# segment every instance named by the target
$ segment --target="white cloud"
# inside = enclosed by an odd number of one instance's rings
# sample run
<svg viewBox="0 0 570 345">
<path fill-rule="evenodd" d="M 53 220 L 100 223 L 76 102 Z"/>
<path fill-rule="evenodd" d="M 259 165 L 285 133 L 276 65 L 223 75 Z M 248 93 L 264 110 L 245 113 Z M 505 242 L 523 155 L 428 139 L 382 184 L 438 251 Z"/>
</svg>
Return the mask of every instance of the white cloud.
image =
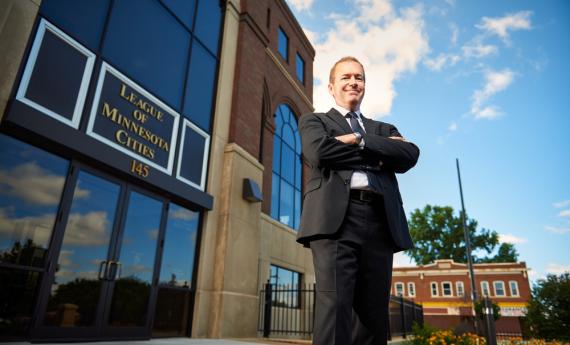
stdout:
<svg viewBox="0 0 570 345">
<path fill-rule="evenodd" d="M 313 3 L 314 0 L 287 0 L 287 3 L 292 6 L 295 10 L 299 12 L 304 11 L 308 11 L 311 7 Z"/>
<path fill-rule="evenodd" d="M 414 260 L 402 252 L 399 252 L 394 255 L 393 262 L 393 266 L 396 267 L 412 267 L 417 266 L 417 265 Z"/>
<path fill-rule="evenodd" d="M 526 30 L 531 30 L 531 24 L 530 17 L 532 13 L 531 11 L 521 11 L 516 13 L 497 18 L 483 17 L 480 24 L 477 24 L 476 27 L 490 34 L 499 36 L 504 42 L 509 43 L 509 31 Z"/>
<path fill-rule="evenodd" d="M 559 212 L 558 216 L 561 217 L 570 217 L 570 210 L 563 210 Z"/>
<path fill-rule="evenodd" d="M 556 263 L 550 262 L 552 263 L 548 263 L 546 270 L 547 273 L 553 274 L 557 275 L 562 274 L 566 272 L 570 272 L 570 265 L 563 265 Z"/>
<path fill-rule="evenodd" d="M 570 200 L 563 200 L 565 201 L 561 201 L 559 202 L 553 203 L 553 207 L 556 208 L 560 208 L 570 205 Z"/>
<path fill-rule="evenodd" d="M 459 34 L 459 29 L 456 24 L 452 23 L 451 22 L 450 27 L 452 32 L 450 40 L 451 44 L 454 46 L 456 45 L 458 40 Z"/>
<path fill-rule="evenodd" d="M 334 27 L 323 35 L 323 39 L 314 45 L 316 52 L 314 67 L 315 84 L 314 95 L 315 108 L 319 111 L 328 111 L 334 102 L 327 89 L 330 68 L 342 56 L 350 55 L 356 57 L 364 64 L 367 82 L 366 93 L 362 107 L 364 114 L 376 118 L 386 115 L 390 112 L 396 93 L 394 86 L 394 81 L 405 73 L 414 72 L 419 61 L 429 50 L 427 35 L 424 29 L 423 14 L 420 6 L 405 8 L 397 13 L 389 1 L 381 0 L 359 0 L 354 3 L 356 13 L 349 17 L 336 15 L 334 20 Z"/>
<path fill-rule="evenodd" d="M 189 221 L 191 221 L 197 218 L 198 214 L 198 213 L 186 209 L 180 208 L 179 208 L 175 211 L 171 212 L 171 216 L 175 219 L 179 219 Z"/>
<path fill-rule="evenodd" d="M 521 244 L 528 242 L 528 241 L 526 238 L 518 237 L 514 235 L 510 234 L 499 234 L 499 241 L 502 243 Z"/>
<path fill-rule="evenodd" d="M 545 229 L 549 232 L 551 232 L 557 234 L 563 234 L 570 233 L 570 228 L 568 227 L 559 227 L 549 226 L 545 226 Z"/>
<path fill-rule="evenodd" d="M 463 55 L 467 58 L 479 58 L 498 53 L 498 48 L 493 45 L 484 45 L 480 42 L 475 42 L 470 45 L 465 45 L 462 47 Z"/>
<path fill-rule="evenodd" d="M 455 122 L 454 122 L 450 124 L 448 128 L 449 131 L 456 131 L 458 128 L 458 124 Z"/>
<path fill-rule="evenodd" d="M 105 211 L 95 211 L 84 214 L 76 213 L 70 214 L 65 232 L 64 243 L 71 245 L 82 246 L 96 246 L 105 245 L 109 242 L 110 222 Z"/>
<path fill-rule="evenodd" d="M 40 245 L 47 247 L 55 219 L 55 215 L 51 214 L 46 214 L 35 216 L 27 216 L 19 218 L 12 216 L 10 209 L 4 208 L 0 208 L 0 237 L 11 238 L 23 242 L 30 238 L 36 245 Z"/>
<path fill-rule="evenodd" d="M 485 76 L 486 82 L 483 88 L 475 91 L 472 97 L 473 101 L 471 108 L 471 112 L 475 117 L 477 119 L 483 118 L 492 119 L 502 114 L 495 105 L 485 106 L 484 103 L 494 95 L 504 90 L 513 82 L 515 74 L 509 69 L 505 69 L 501 71 L 486 71 Z"/>
<path fill-rule="evenodd" d="M 447 54 L 440 53 L 437 57 L 433 59 L 427 58 L 424 62 L 424 63 L 430 70 L 434 71 L 438 71 L 442 70 L 445 65 L 449 65 L 452 66 L 459 62 L 461 58 L 457 55 Z"/>
<path fill-rule="evenodd" d="M 14 196 L 30 203 L 44 206 L 55 205 L 59 204 L 62 189 L 65 181 L 65 176 L 60 175 L 56 175 L 38 165 L 33 161 L 13 167 L 8 170 L 0 170 L 0 194 Z M 74 198 L 88 197 L 89 192 L 78 188 L 75 192 Z"/>
</svg>

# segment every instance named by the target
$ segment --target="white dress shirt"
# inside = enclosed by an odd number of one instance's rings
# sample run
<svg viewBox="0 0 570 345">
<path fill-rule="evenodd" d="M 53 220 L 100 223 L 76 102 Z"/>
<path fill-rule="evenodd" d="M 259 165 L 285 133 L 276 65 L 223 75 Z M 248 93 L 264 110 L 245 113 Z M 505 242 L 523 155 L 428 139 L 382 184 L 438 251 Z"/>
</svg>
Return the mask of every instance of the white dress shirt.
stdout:
<svg viewBox="0 0 570 345">
<path fill-rule="evenodd" d="M 367 174 L 363 171 L 355 170 L 352 175 L 350 185 L 350 189 L 360 189 L 369 190 L 371 189 L 369 185 Z M 340 106 L 335 104 L 334 107 L 346 120 L 351 128 L 350 119 L 345 116 L 351 111 Z M 352 111 L 357 114 L 357 119 L 363 131 L 366 132 L 362 119 L 361 113 L 359 109 Z M 364 147 L 364 139 L 362 139 L 359 146 Z"/>
</svg>

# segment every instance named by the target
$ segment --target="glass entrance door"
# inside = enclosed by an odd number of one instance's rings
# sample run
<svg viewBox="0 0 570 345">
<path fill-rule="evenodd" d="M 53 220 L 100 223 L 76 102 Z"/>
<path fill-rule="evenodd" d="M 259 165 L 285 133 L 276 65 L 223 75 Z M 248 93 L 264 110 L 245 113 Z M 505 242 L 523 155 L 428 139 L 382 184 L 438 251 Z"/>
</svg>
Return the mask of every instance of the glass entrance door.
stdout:
<svg viewBox="0 0 570 345">
<path fill-rule="evenodd" d="M 38 311 L 40 316 L 36 323 L 32 338 L 81 339 L 102 339 L 106 337 L 124 335 L 134 338 L 145 338 L 150 336 L 150 324 L 153 298 L 156 294 L 155 263 L 164 205 L 162 201 L 134 191 L 126 183 L 120 183 L 80 170 L 77 175 L 71 203 L 61 222 L 65 224 L 53 238 L 61 244 L 52 250 L 54 267 L 48 270 L 48 277 L 44 284 L 44 295 Z"/>
</svg>

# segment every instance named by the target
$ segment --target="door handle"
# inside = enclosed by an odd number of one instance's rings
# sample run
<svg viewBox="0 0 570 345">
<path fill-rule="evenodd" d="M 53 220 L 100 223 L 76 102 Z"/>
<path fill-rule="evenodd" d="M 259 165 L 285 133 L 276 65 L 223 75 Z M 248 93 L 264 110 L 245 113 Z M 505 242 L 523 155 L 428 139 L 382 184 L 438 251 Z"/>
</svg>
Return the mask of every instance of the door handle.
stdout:
<svg viewBox="0 0 570 345">
<path fill-rule="evenodd" d="M 100 262 L 99 267 L 97 278 L 100 280 L 106 279 L 107 275 L 108 267 L 108 262 L 104 260 Z M 103 270 L 103 266 L 104 268 L 104 272 L 103 279 L 101 275 L 101 274 Z"/>
<path fill-rule="evenodd" d="M 115 276 L 115 280 L 121 278 L 122 270 L 122 263 L 120 262 L 116 262 L 117 268 L 117 274 Z"/>
</svg>

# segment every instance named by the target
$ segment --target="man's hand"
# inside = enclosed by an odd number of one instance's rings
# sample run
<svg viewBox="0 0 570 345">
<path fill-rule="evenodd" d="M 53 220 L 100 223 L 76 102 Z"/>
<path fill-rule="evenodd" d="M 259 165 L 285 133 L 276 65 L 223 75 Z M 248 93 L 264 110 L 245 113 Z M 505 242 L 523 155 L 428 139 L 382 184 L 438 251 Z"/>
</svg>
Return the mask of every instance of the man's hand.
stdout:
<svg viewBox="0 0 570 345">
<path fill-rule="evenodd" d="M 350 145 L 356 145 L 358 144 L 357 137 L 354 133 L 350 133 L 352 134 L 347 134 L 339 136 L 336 136 L 335 139 L 342 142 L 342 143 Z"/>
</svg>

